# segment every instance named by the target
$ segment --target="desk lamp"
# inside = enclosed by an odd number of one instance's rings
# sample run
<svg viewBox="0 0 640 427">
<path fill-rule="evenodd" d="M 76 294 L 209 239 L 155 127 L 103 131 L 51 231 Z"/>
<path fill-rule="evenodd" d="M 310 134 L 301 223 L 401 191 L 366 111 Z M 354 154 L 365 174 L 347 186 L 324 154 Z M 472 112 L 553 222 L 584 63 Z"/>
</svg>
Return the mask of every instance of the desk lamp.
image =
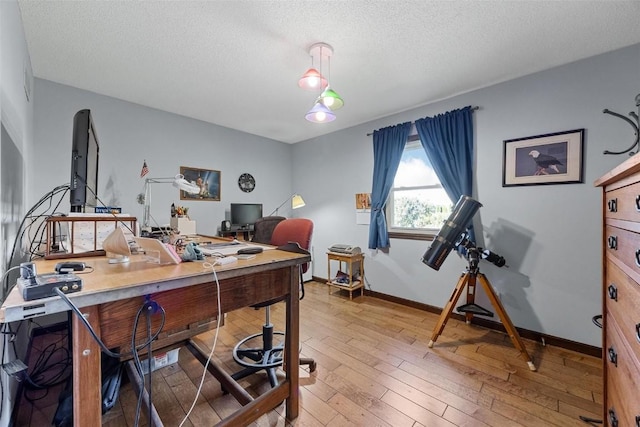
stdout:
<svg viewBox="0 0 640 427">
<path fill-rule="evenodd" d="M 277 215 L 279 209 L 285 205 L 290 199 L 291 201 L 291 205 L 292 209 L 297 209 L 305 206 L 305 202 L 303 198 L 298 194 L 295 193 L 290 196 L 272 212 L 269 216 L 273 216 L 275 214 Z"/>
<path fill-rule="evenodd" d="M 170 183 L 175 187 L 190 194 L 196 194 L 200 192 L 200 188 L 194 183 L 187 181 L 182 174 L 178 174 L 174 177 L 150 178 L 145 179 L 143 202 L 143 218 L 142 229 L 147 231 L 150 227 L 149 223 L 150 215 L 150 188 L 151 184 L 162 183 Z"/>
</svg>

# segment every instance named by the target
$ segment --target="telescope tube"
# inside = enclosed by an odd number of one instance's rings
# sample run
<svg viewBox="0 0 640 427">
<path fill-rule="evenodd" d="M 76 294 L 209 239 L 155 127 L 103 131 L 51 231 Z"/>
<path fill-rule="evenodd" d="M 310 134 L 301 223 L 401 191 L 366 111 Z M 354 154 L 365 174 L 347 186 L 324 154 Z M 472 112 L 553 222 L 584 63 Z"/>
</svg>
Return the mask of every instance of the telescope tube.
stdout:
<svg viewBox="0 0 640 427">
<path fill-rule="evenodd" d="M 431 245 L 424 254 L 422 258 L 422 262 L 432 268 L 438 270 L 452 249 L 456 246 L 456 242 L 470 225 L 473 217 L 482 205 L 482 204 L 469 196 L 462 195 L 456 204 L 452 212 L 437 235 L 434 239 Z"/>
</svg>

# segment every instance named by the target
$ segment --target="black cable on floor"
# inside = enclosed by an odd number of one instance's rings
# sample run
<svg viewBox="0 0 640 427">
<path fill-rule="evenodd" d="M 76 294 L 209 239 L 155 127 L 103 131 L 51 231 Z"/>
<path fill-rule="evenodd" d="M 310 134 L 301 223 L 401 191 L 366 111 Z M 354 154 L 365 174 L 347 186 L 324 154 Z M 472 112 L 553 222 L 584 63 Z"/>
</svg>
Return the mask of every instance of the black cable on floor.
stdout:
<svg viewBox="0 0 640 427">
<path fill-rule="evenodd" d="M 583 416 L 579 416 L 580 420 L 593 426 L 596 426 L 600 424 L 603 424 L 603 421 L 598 419 L 595 419 Z"/>
</svg>

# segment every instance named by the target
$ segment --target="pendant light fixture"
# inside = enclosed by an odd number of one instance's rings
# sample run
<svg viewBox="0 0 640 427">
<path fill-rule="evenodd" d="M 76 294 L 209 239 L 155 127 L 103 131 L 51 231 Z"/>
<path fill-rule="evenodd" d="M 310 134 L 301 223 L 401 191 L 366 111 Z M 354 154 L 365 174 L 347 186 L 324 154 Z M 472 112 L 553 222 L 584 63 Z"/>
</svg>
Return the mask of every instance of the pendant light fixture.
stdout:
<svg viewBox="0 0 640 427">
<path fill-rule="evenodd" d="M 312 67 L 303 75 L 298 84 L 302 89 L 319 92 L 319 94 L 312 109 L 308 111 L 305 117 L 307 120 L 315 123 L 325 123 L 333 121 L 336 117 L 333 111 L 340 108 L 345 104 L 342 99 L 330 86 L 329 80 L 321 73 L 326 72 L 330 79 L 330 59 L 333 53 L 333 48 L 329 45 L 325 43 L 315 43 L 309 48 L 309 53 L 312 58 Z M 313 65 L 317 63 L 319 66 L 319 72 Z"/>
<path fill-rule="evenodd" d="M 336 118 L 335 114 L 322 103 L 320 102 L 316 102 L 312 109 L 307 112 L 305 116 L 306 120 L 315 123 L 327 123 L 332 121 Z"/>
<path fill-rule="evenodd" d="M 332 89 L 328 86 L 322 93 L 318 99 L 321 103 L 331 110 L 334 111 L 342 107 L 344 103 L 341 97 Z"/>
<path fill-rule="evenodd" d="M 305 90 L 313 91 L 317 91 L 326 88 L 328 83 L 326 79 L 321 75 L 319 71 L 312 67 L 308 69 L 306 73 L 302 76 L 298 82 L 299 87 Z"/>
</svg>

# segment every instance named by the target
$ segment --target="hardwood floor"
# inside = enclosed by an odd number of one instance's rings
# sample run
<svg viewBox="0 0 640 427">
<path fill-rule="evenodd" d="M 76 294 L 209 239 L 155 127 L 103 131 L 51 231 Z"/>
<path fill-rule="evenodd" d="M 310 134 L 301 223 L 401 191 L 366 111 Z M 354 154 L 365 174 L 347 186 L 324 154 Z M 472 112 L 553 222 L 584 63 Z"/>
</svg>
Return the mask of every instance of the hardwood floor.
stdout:
<svg viewBox="0 0 640 427">
<path fill-rule="evenodd" d="M 437 315 L 366 296 L 349 301 L 347 292 L 333 290 L 330 296 L 324 283 L 305 283 L 306 297 L 301 303 L 301 356 L 314 357 L 319 367 L 311 375 L 306 367 L 301 368 L 301 415 L 291 424 L 284 419 L 284 404 L 256 421 L 256 426 L 455 426 L 585 426 L 579 415 L 600 419 L 602 402 L 602 372 L 601 359 L 524 339 L 525 345 L 539 371 L 531 372 L 506 335 L 451 319 L 433 348 L 427 346 L 437 319 Z M 185 349 L 181 349 L 178 363 L 153 372 L 153 401 L 165 426 L 178 426 L 193 401 L 203 370 L 202 365 Z M 229 353 L 238 340 L 261 329 L 265 311 L 249 308 L 229 313 L 219 333 L 214 359 L 230 373 L 239 369 Z M 185 426 L 209 426 L 239 406 L 230 395 L 223 395 L 216 380 L 207 373 L 201 395 Z M 103 426 L 132 426 L 137 400 L 130 383 L 122 387 L 118 404 L 103 417 Z M 269 387 L 265 375 L 256 373 L 241 382 L 254 396 Z M 284 323 L 284 304 L 276 304 L 271 311 L 271 320 L 281 331 Z M 214 333 L 209 332 L 196 338 L 204 346 L 211 349 Z M 148 425 L 143 412 L 140 425 Z"/>
</svg>

